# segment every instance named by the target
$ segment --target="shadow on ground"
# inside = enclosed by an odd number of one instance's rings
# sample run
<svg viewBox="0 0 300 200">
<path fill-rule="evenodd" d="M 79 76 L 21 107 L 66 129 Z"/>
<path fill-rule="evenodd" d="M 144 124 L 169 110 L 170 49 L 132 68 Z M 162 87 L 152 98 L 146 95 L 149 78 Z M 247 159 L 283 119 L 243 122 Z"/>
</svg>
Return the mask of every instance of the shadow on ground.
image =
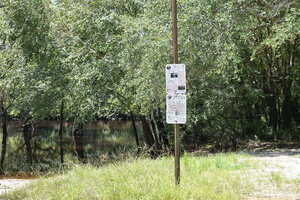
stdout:
<svg viewBox="0 0 300 200">
<path fill-rule="evenodd" d="M 266 149 L 260 150 L 246 152 L 249 154 L 253 156 L 260 157 L 271 157 L 288 156 L 295 156 L 299 155 L 300 157 L 300 149 L 279 149 L 275 148 L 277 149 L 273 149 L 265 150 Z"/>
</svg>

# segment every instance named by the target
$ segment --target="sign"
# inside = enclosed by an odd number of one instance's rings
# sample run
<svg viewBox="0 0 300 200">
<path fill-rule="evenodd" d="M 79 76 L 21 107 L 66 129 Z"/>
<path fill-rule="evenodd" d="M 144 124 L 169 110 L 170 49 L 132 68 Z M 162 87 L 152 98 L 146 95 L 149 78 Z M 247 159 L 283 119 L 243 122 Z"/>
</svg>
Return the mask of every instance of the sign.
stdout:
<svg viewBox="0 0 300 200">
<path fill-rule="evenodd" d="M 177 95 L 167 95 L 166 98 L 166 104 L 167 106 L 166 111 L 166 115 L 167 123 L 170 124 L 185 124 L 186 122 L 186 95 L 184 94 L 179 94 Z"/>
<path fill-rule="evenodd" d="M 186 74 L 185 65 L 183 64 L 168 64 L 166 67 L 166 86 L 167 94 L 175 95 L 178 94 L 186 94 Z"/>
<path fill-rule="evenodd" d="M 165 69 L 166 73 L 166 88 L 167 92 L 166 101 L 166 115 L 167 123 L 170 124 L 185 124 L 187 119 L 186 114 L 186 80 L 186 71 L 185 64 L 168 64 Z"/>
<path fill-rule="evenodd" d="M 184 94 L 179 94 L 174 96 L 170 95 L 167 95 L 166 99 L 167 109 L 167 123 L 170 124 L 185 124 L 186 122 L 186 95 Z"/>
</svg>

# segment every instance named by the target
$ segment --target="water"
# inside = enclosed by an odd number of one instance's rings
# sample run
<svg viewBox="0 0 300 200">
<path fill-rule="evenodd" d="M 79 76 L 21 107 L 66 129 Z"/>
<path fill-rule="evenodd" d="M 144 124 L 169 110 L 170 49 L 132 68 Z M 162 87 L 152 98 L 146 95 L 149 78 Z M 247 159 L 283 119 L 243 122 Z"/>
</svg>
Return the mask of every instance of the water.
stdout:
<svg viewBox="0 0 300 200">
<path fill-rule="evenodd" d="M 128 149 L 136 146 L 133 129 L 131 121 L 121 121 L 96 121 L 86 124 L 83 129 L 84 133 L 82 140 L 84 147 L 85 154 L 90 157 L 97 156 L 104 154 L 115 154 L 119 151 Z M 38 159 L 46 160 L 60 157 L 59 156 L 59 137 L 58 133 L 59 125 L 59 121 L 47 121 L 40 121 L 34 125 L 34 133 L 31 142 L 33 153 Z M 10 121 L 8 125 L 9 138 L 8 139 L 7 155 L 17 157 L 21 155 L 23 159 L 25 154 L 25 149 L 22 131 L 22 123 L 19 121 Z M 74 139 L 72 135 L 73 124 L 67 121 L 64 125 L 65 129 L 63 138 L 64 144 L 65 154 L 75 154 Z M 139 137 L 142 140 L 141 134 L 142 130 L 141 124 L 137 122 Z M 2 133 L 1 129 L 0 133 Z"/>
</svg>

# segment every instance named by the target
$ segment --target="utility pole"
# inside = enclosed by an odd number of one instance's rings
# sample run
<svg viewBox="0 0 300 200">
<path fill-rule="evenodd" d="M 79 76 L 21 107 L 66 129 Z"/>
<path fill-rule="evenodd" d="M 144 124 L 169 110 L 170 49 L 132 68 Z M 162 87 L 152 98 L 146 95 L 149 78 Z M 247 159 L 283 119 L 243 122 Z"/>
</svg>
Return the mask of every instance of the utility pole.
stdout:
<svg viewBox="0 0 300 200">
<path fill-rule="evenodd" d="M 173 60 L 173 64 L 178 64 L 178 36 L 177 17 L 177 0 L 171 0 L 172 8 L 172 48 Z M 178 185 L 180 184 L 180 140 L 179 125 L 175 123 L 174 126 L 174 130 L 175 150 L 175 184 Z"/>
</svg>

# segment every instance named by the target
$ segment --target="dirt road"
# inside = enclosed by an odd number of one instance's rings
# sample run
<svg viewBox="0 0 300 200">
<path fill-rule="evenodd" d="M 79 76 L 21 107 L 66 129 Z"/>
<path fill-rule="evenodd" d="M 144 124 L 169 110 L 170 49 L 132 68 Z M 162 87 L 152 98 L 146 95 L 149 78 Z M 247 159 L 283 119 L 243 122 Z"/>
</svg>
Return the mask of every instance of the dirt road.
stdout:
<svg viewBox="0 0 300 200">
<path fill-rule="evenodd" d="M 246 199 L 253 200 L 300 200 L 300 149 L 276 149 L 274 150 L 270 150 L 259 152 L 254 152 L 250 153 L 255 161 L 260 166 L 256 169 L 250 170 L 248 174 L 247 173 L 248 178 L 254 177 L 255 187 L 255 192 Z"/>
</svg>

